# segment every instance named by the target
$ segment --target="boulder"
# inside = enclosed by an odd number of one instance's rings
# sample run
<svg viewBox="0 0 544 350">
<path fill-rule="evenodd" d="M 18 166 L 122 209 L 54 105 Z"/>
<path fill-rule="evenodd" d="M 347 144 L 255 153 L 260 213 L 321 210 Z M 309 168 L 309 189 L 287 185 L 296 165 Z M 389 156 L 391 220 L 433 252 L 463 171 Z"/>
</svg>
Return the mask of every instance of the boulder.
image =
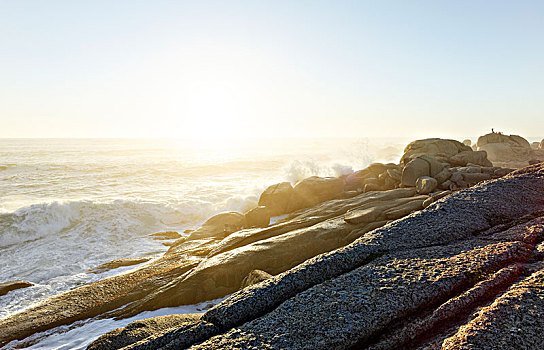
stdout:
<svg viewBox="0 0 544 350">
<path fill-rule="evenodd" d="M 252 270 L 243 280 L 240 289 L 259 283 L 272 277 L 274 276 L 262 270 Z"/>
<path fill-rule="evenodd" d="M 24 288 L 30 287 L 34 285 L 33 283 L 21 280 L 15 280 L 13 281 L 12 281 L 0 283 L 0 296 L 4 295 L 11 291 Z"/>
<path fill-rule="evenodd" d="M 544 139 L 542 139 L 539 145 L 539 149 L 544 150 Z"/>
<path fill-rule="evenodd" d="M 411 187 L 415 186 L 417 179 L 422 176 L 430 176 L 430 167 L 429 163 L 424 160 L 420 158 L 416 158 L 408 162 L 402 171 L 402 175 L 401 184 L 405 186 L 409 186 Z"/>
<path fill-rule="evenodd" d="M 426 176 L 422 176 L 417 179 L 416 183 L 416 187 L 417 193 L 422 194 L 428 194 L 434 191 L 436 188 L 438 184 L 437 180 L 431 177 Z"/>
<path fill-rule="evenodd" d="M 428 139 L 418 140 L 412 142 L 406 146 L 404 153 L 401 159 L 401 164 L 407 164 L 412 159 L 421 155 L 427 155 L 432 156 L 441 160 L 445 160 L 463 151 L 472 151 L 471 147 L 467 146 L 456 140 L 435 138 Z"/>
<path fill-rule="evenodd" d="M 472 145 L 472 141 L 469 139 L 465 139 L 463 142 L 464 145 L 471 147 Z"/>
<path fill-rule="evenodd" d="M 233 232 L 240 230 L 245 224 L 245 216 L 237 212 L 232 211 L 216 214 L 203 223 L 201 227 L 191 233 L 187 238 L 187 240 L 199 239 L 211 237 L 216 238 L 223 238 Z"/>
<path fill-rule="evenodd" d="M 287 213 L 294 195 L 294 191 L 293 188 L 289 182 L 282 182 L 268 187 L 261 195 L 259 201 L 259 206 L 264 206 L 268 208 L 272 216 L 275 216 Z"/>
<path fill-rule="evenodd" d="M 487 158 L 487 153 L 484 151 L 474 151 L 464 151 L 457 154 L 453 156 L 449 159 L 450 164 L 460 166 L 465 166 L 469 164 L 479 165 L 487 167 L 492 166 L 492 164 Z"/>
<path fill-rule="evenodd" d="M 532 142 L 531 144 L 531 148 L 534 150 L 538 150 L 540 145 L 540 142 Z"/>
<path fill-rule="evenodd" d="M 301 181 L 296 184 L 293 189 L 298 205 L 295 205 L 299 208 L 309 207 L 325 201 L 337 198 L 344 192 L 344 182 L 341 178 L 312 176 Z"/>
<path fill-rule="evenodd" d="M 477 145 L 477 150 L 486 150 L 488 158 L 491 162 L 514 162 L 518 163 L 523 162 L 528 162 L 532 156 L 531 146 L 527 140 L 517 135 L 506 135 L 499 133 L 490 133 L 478 138 Z"/>
<path fill-rule="evenodd" d="M 245 226 L 246 228 L 261 227 L 265 227 L 269 225 L 270 221 L 270 212 L 268 208 L 264 206 L 259 206 L 248 211 L 245 215 L 245 219 L 246 223 Z"/>
</svg>

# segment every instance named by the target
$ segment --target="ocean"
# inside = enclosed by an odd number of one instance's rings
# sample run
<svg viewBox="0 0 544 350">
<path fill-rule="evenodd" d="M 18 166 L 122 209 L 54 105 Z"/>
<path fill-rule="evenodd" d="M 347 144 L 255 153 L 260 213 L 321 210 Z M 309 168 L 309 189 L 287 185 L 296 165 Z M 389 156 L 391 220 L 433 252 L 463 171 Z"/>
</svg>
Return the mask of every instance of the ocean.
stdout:
<svg viewBox="0 0 544 350">
<path fill-rule="evenodd" d="M 125 267 L 96 274 L 87 270 L 111 260 L 132 257 L 159 257 L 169 248 L 153 238 L 149 234 L 169 230 L 181 232 L 195 228 L 212 215 L 229 210 L 244 212 L 257 205 L 260 193 L 269 185 L 284 181 L 294 182 L 309 176 L 337 176 L 361 169 L 375 161 L 397 162 L 408 139 L 261 139 L 198 141 L 166 139 L 0 139 L 0 282 L 22 279 L 35 283 L 33 287 L 17 290 L 0 297 L 0 319 L 53 295 L 102 278 L 126 272 L 137 267 Z M 87 320 L 71 326 L 59 327 L 26 340 L 9 343 L 8 347 L 22 346 L 38 349 L 82 349 L 99 335 L 138 319 L 176 312 L 197 312 L 201 307 L 196 305 L 141 314 L 128 320 Z"/>
</svg>

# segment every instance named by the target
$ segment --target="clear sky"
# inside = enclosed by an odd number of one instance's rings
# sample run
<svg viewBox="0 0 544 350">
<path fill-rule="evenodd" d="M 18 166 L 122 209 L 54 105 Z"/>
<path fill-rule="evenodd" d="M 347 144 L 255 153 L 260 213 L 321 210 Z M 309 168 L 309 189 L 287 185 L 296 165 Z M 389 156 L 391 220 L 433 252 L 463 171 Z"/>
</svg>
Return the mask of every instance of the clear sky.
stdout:
<svg viewBox="0 0 544 350">
<path fill-rule="evenodd" d="M 492 129 L 534 137 L 544 137 L 544 1 L 435 1 L 159 1 L 114 0 L 62 1 L 0 0 L 0 137 L 193 137 L 286 136 L 375 137 L 379 136 L 448 137 L 478 136 Z"/>
</svg>

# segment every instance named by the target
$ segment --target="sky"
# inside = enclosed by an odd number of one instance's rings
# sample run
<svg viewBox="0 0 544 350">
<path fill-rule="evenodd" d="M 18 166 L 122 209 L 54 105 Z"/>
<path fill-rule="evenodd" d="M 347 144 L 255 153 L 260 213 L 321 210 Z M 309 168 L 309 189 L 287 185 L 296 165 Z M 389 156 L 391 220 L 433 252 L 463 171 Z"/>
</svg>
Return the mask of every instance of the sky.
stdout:
<svg viewBox="0 0 544 350">
<path fill-rule="evenodd" d="M 459 137 L 483 135 L 493 129 L 530 137 L 544 137 L 544 1 L 404 1 L 168 1 L 108 0 L 76 1 L 0 0 L 0 137 L 165 137 L 215 139 L 225 137 Z"/>
</svg>

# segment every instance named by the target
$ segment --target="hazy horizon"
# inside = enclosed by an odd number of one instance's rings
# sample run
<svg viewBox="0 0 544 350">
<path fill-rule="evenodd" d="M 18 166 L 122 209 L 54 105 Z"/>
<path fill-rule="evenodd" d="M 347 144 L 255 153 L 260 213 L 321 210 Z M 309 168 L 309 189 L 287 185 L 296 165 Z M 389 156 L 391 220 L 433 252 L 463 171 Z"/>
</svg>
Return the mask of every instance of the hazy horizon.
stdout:
<svg viewBox="0 0 544 350">
<path fill-rule="evenodd" d="M 0 138 L 171 138 L 203 139 L 258 137 L 408 137 L 413 139 L 431 137 L 458 138 L 483 135 L 492 130 L 534 138 L 542 137 L 544 126 L 543 110 L 544 48 L 540 43 L 544 33 L 544 3 L 534 1 L 522 2 L 391 1 L 289 2 L 140 1 L 92 2 L 50 1 L 12 1 L 0 3 L 0 106 Z"/>
</svg>

